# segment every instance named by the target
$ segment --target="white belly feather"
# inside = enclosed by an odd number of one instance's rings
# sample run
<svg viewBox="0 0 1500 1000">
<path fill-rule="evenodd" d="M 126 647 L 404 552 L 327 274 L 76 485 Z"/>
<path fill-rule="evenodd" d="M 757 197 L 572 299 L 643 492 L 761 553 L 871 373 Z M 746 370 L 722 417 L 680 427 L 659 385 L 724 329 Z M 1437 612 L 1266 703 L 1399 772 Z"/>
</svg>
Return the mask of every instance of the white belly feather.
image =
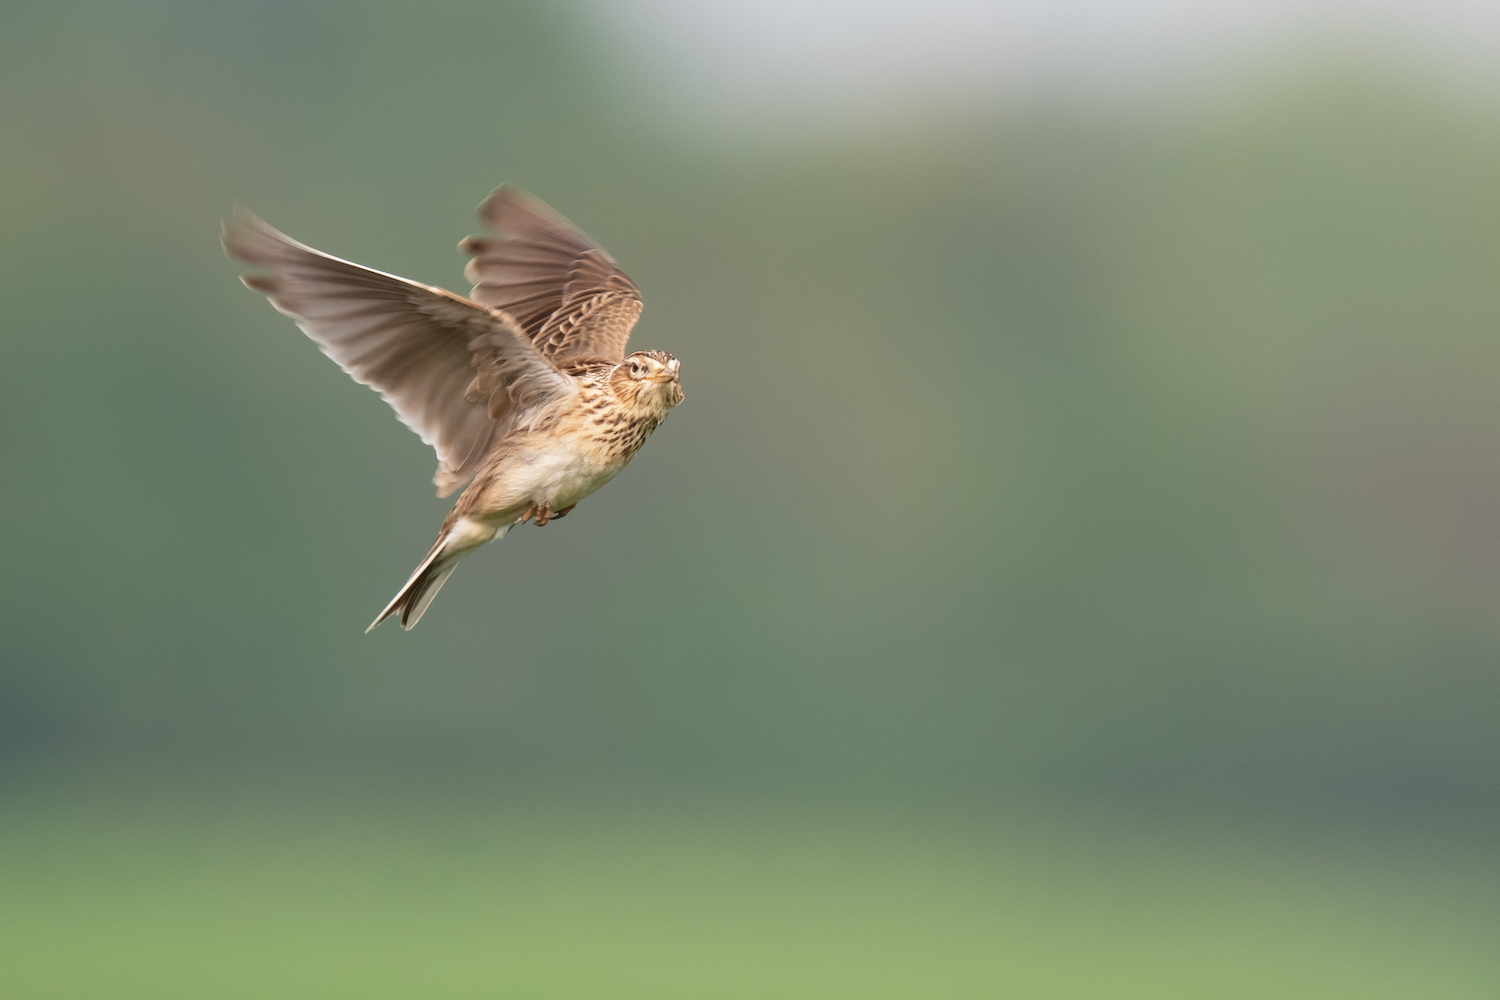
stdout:
<svg viewBox="0 0 1500 1000">
<path fill-rule="evenodd" d="M 618 463 L 603 464 L 598 461 L 596 450 L 592 455 L 568 442 L 555 442 L 548 447 L 528 450 L 519 455 L 504 477 L 507 490 L 523 502 L 544 505 L 559 509 L 575 504 L 603 486 L 619 472 L 623 465 Z"/>
</svg>

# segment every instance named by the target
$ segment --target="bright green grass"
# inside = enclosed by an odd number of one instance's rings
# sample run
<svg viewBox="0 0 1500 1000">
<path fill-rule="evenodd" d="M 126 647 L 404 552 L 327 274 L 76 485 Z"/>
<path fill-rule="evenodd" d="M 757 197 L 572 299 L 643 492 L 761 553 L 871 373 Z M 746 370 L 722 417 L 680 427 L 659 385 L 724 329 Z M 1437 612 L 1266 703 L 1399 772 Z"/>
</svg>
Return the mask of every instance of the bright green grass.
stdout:
<svg viewBox="0 0 1500 1000">
<path fill-rule="evenodd" d="M 158 1000 L 457 998 L 817 998 L 1193 998 L 1490 998 L 1500 995 L 1500 901 L 1496 869 L 1430 845 L 1353 846 L 1194 833 L 1123 832 L 1076 822 L 991 823 L 784 808 L 707 810 L 591 807 L 359 805 L 117 808 L 9 803 L 0 824 L 0 997 Z"/>
</svg>

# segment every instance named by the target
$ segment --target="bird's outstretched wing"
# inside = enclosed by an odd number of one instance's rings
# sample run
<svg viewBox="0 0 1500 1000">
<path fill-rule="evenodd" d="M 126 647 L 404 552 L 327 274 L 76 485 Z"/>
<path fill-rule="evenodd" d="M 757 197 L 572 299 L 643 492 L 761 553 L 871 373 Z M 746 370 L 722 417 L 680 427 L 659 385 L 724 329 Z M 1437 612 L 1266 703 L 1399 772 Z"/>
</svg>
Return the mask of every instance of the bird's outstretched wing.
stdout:
<svg viewBox="0 0 1500 1000">
<path fill-rule="evenodd" d="M 469 237 L 459 245 L 473 256 L 464 272 L 473 284 L 472 299 L 513 315 L 539 352 L 556 364 L 571 356 L 584 355 L 615 361 L 623 359 L 628 337 L 643 308 L 639 290 L 602 247 L 542 202 L 513 187 L 502 186 L 480 206 L 479 215 L 495 233 L 497 238 Z"/>
<path fill-rule="evenodd" d="M 266 293 L 274 307 L 292 318 L 319 347 L 357 381 L 375 388 L 395 410 L 399 418 L 436 451 L 440 463 L 434 481 L 443 497 L 471 480 L 493 441 L 503 434 L 511 415 L 577 391 L 573 382 L 545 361 L 511 317 L 447 291 L 360 266 L 319 252 L 286 236 L 239 207 L 223 227 L 223 243 L 230 256 L 271 273 L 242 279 L 248 287 Z"/>
</svg>

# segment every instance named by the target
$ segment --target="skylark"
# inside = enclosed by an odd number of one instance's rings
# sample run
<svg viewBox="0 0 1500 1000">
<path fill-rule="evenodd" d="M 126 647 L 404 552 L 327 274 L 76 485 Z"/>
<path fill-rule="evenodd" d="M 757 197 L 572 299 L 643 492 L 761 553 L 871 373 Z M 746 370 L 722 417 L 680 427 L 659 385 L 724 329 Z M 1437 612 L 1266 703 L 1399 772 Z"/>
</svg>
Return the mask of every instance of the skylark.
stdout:
<svg viewBox="0 0 1500 1000">
<path fill-rule="evenodd" d="M 500 187 L 478 209 L 495 238 L 470 237 L 459 244 L 471 257 L 464 274 L 474 285 L 468 297 L 340 260 L 292 240 L 241 208 L 222 230 L 228 255 L 271 273 L 241 279 L 266 296 L 354 379 L 377 390 L 407 425 L 438 452 L 437 494 L 444 497 L 467 484 L 426 557 L 366 632 L 399 611 L 404 629 L 415 626 L 462 557 L 528 519 L 540 526 L 564 515 L 618 474 L 682 398 L 678 360 L 662 351 L 623 351 L 643 304 L 636 286 L 604 249 L 542 202 L 511 187 Z"/>
</svg>

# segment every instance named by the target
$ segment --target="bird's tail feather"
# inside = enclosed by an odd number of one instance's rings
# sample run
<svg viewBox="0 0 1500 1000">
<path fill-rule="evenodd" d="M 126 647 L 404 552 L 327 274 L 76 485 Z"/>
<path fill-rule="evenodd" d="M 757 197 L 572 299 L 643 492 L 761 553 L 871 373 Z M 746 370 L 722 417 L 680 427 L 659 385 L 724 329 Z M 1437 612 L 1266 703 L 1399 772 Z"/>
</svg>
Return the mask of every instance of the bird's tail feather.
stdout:
<svg viewBox="0 0 1500 1000">
<path fill-rule="evenodd" d="M 366 634 L 399 610 L 403 628 L 408 631 L 417 624 L 461 559 L 476 548 L 500 534 L 494 528 L 461 518 L 457 523 L 445 530 L 402 588 L 366 629 Z"/>
</svg>

